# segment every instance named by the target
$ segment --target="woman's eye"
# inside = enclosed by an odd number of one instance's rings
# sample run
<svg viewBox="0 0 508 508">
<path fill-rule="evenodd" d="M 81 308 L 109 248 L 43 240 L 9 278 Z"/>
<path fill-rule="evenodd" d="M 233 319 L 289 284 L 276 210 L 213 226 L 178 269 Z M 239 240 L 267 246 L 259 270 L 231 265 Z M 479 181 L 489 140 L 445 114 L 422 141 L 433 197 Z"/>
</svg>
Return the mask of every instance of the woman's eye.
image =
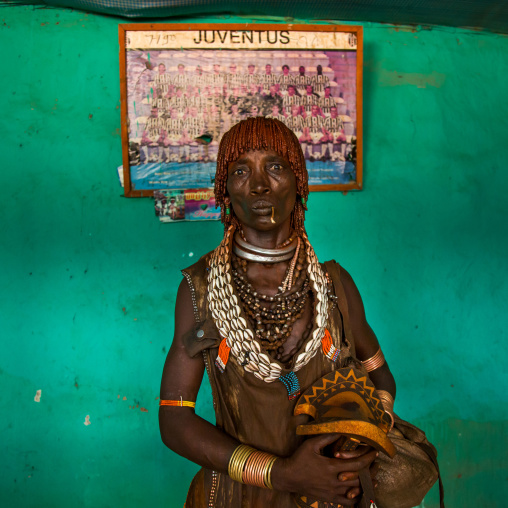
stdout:
<svg viewBox="0 0 508 508">
<path fill-rule="evenodd" d="M 244 171 L 242 168 L 237 168 L 234 172 L 235 175 L 242 175 Z"/>
<path fill-rule="evenodd" d="M 271 164 L 270 168 L 276 171 L 279 171 L 283 169 L 283 165 L 282 164 L 274 163 L 272 164 Z"/>
</svg>

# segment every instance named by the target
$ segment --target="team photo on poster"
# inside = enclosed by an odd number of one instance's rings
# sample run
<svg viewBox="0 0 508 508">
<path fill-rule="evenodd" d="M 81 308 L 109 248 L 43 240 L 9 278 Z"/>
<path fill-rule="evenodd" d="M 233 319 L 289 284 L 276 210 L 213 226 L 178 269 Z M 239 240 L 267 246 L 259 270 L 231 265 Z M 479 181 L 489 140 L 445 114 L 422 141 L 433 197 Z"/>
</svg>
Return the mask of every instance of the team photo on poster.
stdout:
<svg viewBox="0 0 508 508">
<path fill-rule="evenodd" d="M 286 124 L 299 139 L 307 164 L 310 185 L 316 187 L 355 183 L 357 178 L 357 51 L 320 49 L 305 50 L 184 49 L 145 48 L 127 48 L 126 55 L 128 134 L 128 148 L 131 186 L 136 190 L 209 188 L 213 186 L 218 147 L 223 134 L 235 124 L 246 118 L 260 116 L 277 119 Z M 205 43 L 206 33 L 199 32 L 193 41 Z"/>
</svg>

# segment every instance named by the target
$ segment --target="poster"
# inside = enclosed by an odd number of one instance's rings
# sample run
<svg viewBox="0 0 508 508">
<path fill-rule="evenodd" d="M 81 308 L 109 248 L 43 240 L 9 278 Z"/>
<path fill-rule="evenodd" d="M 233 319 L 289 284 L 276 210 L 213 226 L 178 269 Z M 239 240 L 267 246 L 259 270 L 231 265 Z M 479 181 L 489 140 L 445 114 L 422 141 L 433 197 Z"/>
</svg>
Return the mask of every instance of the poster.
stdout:
<svg viewBox="0 0 508 508">
<path fill-rule="evenodd" d="M 215 199 L 213 189 L 207 188 L 201 189 L 171 190 L 154 190 L 155 212 L 156 216 L 163 222 L 193 221 L 200 220 L 220 220 L 220 208 L 215 207 Z"/>
<path fill-rule="evenodd" d="M 267 27 L 242 25 L 242 30 L 229 25 L 203 27 L 199 25 L 183 30 L 181 25 L 143 25 L 120 25 L 121 56 L 123 73 L 122 114 L 122 132 L 124 148 L 125 190 L 127 196 L 149 195 L 155 190 L 213 188 L 218 146 L 223 134 L 243 118 L 262 116 L 279 119 L 295 132 L 304 151 L 311 190 L 346 190 L 362 188 L 361 147 L 361 27 L 293 27 L 287 29 L 283 26 Z"/>
</svg>

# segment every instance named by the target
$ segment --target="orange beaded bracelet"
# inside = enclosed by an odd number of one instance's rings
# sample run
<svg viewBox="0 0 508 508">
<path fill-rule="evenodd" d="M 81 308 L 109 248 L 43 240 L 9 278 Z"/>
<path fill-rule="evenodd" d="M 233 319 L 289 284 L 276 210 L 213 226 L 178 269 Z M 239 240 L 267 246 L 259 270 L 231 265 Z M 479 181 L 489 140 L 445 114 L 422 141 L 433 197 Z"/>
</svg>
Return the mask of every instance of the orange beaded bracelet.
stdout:
<svg viewBox="0 0 508 508">
<path fill-rule="evenodd" d="M 186 401 L 182 400 L 160 400 L 159 405 L 160 406 L 169 406 L 184 407 L 188 407 L 195 408 L 196 402 Z"/>
</svg>

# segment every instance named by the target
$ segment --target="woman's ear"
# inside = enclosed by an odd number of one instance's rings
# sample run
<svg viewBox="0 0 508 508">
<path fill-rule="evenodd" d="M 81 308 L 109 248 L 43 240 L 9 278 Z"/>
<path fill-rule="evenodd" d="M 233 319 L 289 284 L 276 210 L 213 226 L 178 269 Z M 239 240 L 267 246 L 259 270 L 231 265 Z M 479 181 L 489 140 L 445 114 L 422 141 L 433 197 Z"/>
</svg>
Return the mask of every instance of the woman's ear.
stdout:
<svg viewBox="0 0 508 508">
<path fill-rule="evenodd" d="M 231 201 L 228 195 L 225 195 L 223 202 L 220 206 L 221 210 L 221 221 L 225 226 L 229 226 L 231 223 L 232 216 L 232 212 Z"/>
</svg>

